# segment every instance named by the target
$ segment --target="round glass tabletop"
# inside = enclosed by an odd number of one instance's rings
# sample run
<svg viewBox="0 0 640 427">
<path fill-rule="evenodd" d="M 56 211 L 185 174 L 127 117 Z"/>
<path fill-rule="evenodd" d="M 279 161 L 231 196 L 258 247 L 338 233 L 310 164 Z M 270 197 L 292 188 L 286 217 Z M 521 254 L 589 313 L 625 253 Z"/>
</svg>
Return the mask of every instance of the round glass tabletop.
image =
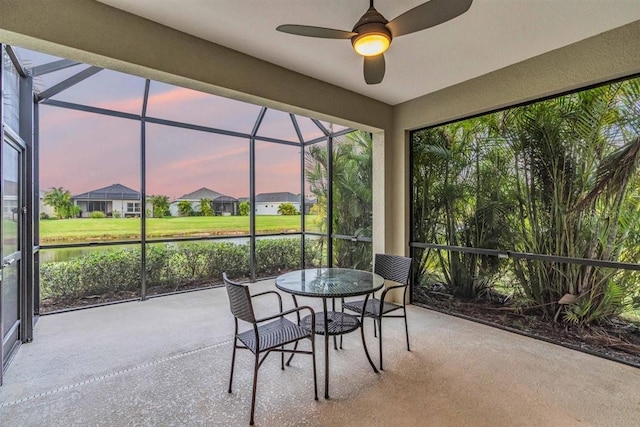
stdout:
<svg viewBox="0 0 640 427">
<path fill-rule="evenodd" d="M 314 268 L 312 269 L 298 270 L 284 274 L 276 278 L 275 283 L 277 288 L 285 292 L 301 296 L 330 298 L 343 297 L 362 295 L 374 292 L 382 288 L 384 284 L 384 280 L 381 276 L 371 272 L 351 269 L 339 268 Z"/>
</svg>

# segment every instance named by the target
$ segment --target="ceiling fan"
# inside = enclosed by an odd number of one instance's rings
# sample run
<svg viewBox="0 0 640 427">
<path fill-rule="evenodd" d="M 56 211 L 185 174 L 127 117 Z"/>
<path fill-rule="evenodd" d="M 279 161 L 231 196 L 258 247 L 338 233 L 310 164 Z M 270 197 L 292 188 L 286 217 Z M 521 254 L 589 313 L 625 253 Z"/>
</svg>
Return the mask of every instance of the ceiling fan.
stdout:
<svg viewBox="0 0 640 427">
<path fill-rule="evenodd" d="M 277 30 L 289 34 L 320 38 L 337 39 L 350 39 L 355 51 L 364 57 L 364 77 L 367 84 L 377 84 L 382 81 L 385 73 L 385 64 L 384 53 L 389 47 L 393 38 L 419 31 L 441 24 L 466 12 L 470 7 L 473 0 L 431 0 L 412 9 L 389 21 L 373 7 L 374 0 L 370 0 L 370 7 L 350 31 L 303 25 L 288 24 L 277 26 Z"/>
</svg>

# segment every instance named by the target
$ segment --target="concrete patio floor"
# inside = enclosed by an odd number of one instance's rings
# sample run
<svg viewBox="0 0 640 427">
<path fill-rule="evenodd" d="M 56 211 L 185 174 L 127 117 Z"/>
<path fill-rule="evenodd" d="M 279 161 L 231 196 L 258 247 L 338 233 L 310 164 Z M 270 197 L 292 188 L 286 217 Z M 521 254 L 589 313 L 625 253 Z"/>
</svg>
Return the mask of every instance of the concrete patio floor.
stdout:
<svg viewBox="0 0 640 427">
<path fill-rule="evenodd" d="M 310 357 L 297 355 L 289 369 L 279 370 L 279 356 L 271 355 L 259 370 L 256 425 L 267 426 L 519 426 L 640 426 L 640 370 L 628 366 L 472 322 L 416 307 L 408 308 L 412 352 L 406 352 L 402 320 L 388 319 L 384 324 L 385 371 L 375 375 L 365 359 L 358 333 L 345 336 L 343 351 L 330 349 L 330 400 L 323 399 L 323 337 L 317 337 L 319 401 L 313 399 Z M 227 393 L 233 325 L 224 288 L 220 288 L 41 317 L 36 325 L 34 342 L 22 346 L 7 371 L 0 392 L 0 426 L 59 426 L 82 425 L 109 426 L 248 426 L 253 359 L 248 351 L 239 351 L 232 395 Z M 377 345 L 370 320 L 366 325 L 368 346 L 377 362 Z M 267 297 L 258 299 L 257 311 L 267 314 L 273 301 Z M 252 284 L 252 293 L 274 288 L 272 280 Z M 319 307 L 320 300 L 301 299 L 301 303 Z M 283 295 L 286 307 L 292 306 L 291 297 Z"/>
</svg>

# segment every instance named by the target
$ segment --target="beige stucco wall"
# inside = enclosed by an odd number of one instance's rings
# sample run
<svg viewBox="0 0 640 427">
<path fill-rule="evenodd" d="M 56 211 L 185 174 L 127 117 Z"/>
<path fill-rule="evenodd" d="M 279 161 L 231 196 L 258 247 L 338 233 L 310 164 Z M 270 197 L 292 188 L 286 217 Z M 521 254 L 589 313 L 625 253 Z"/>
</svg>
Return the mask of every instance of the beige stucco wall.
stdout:
<svg viewBox="0 0 640 427">
<path fill-rule="evenodd" d="M 185 34 L 91 0 L 0 0 L 0 41 L 92 64 L 216 94 L 315 117 L 374 132 L 374 250 L 400 254 L 408 254 L 409 219 L 408 166 L 408 130 L 456 119 L 505 106 L 640 72 L 640 21 L 423 97 L 393 107 L 357 94 Z"/>
</svg>

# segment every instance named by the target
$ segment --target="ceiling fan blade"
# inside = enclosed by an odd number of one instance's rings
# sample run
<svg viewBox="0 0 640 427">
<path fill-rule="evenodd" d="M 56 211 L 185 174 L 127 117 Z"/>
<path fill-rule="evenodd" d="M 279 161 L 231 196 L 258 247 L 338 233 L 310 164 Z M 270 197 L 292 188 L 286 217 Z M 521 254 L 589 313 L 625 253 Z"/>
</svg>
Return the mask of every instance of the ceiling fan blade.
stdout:
<svg viewBox="0 0 640 427">
<path fill-rule="evenodd" d="M 286 33 L 303 36 L 320 38 L 337 39 L 349 39 L 358 34 L 357 33 L 346 31 L 313 26 L 299 25 L 287 24 L 278 26 L 276 30 Z"/>
<path fill-rule="evenodd" d="M 408 11 L 397 17 L 388 23 L 386 25 L 394 38 L 403 35 L 419 31 L 438 25 L 456 17 L 466 12 L 472 4 L 473 0 L 431 0 Z"/>
<path fill-rule="evenodd" d="M 379 55 L 375 56 L 364 57 L 364 77 L 367 84 L 371 85 L 380 83 L 383 79 L 385 72 L 385 62 L 384 53 Z"/>
</svg>

